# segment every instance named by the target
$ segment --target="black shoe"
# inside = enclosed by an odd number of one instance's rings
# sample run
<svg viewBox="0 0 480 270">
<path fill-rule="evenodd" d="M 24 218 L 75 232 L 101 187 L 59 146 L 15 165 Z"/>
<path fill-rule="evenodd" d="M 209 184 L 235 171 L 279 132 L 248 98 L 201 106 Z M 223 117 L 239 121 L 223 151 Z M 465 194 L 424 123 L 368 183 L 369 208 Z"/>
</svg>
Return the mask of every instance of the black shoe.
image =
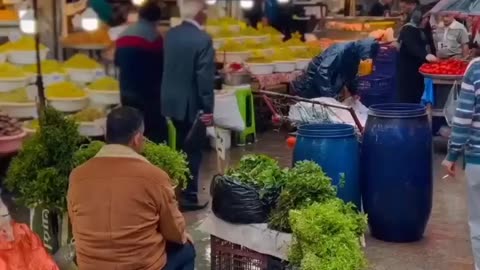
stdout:
<svg viewBox="0 0 480 270">
<path fill-rule="evenodd" d="M 196 211 L 204 209 L 208 206 L 209 202 L 208 200 L 204 201 L 194 200 L 190 200 L 182 198 L 179 201 L 179 206 L 181 211 L 183 212 L 187 212 Z"/>
</svg>

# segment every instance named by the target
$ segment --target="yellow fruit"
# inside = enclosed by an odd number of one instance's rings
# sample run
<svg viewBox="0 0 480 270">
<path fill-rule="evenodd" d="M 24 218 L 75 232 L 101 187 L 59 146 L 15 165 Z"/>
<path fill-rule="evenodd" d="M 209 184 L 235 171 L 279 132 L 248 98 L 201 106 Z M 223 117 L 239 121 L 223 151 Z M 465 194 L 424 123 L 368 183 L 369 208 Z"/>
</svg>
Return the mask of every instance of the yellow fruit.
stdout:
<svg viewBox="0 0 480 270">
<path fill-rule="evenodd" d="M 250 58 L 245 62 L 250 63 L 270 63 L 273 61 L 270 58 L 266 57 L 254 57 Z"/>
<path fill-rule="evenodd" d="M 80 69 L 94 69 L 99 68 L 102 66 L 100 64 L 86 55 L 84 54 L 75 54 L 75 55 L 65 62 L 64 65 L 65 68 Z"/>
<path fill-rule="evenodd" d="M 22 103 L 24 103 L 31 102 L 28 97 L 27 92 L 25 88 L 21 88 L 8 92 L 0 92 L 0 102 Z"/>
<path fill-rule="evenodd" d="M 291 50 L 284 48 L 280 49 L 275 49 L 273 54 L 270 58 L 274 61 L 290 61 L 295 60 L 295 58 Z"/>
<path fill-rule="evenodd" d="M 88 87 L 91 90 L 112 91 L 119 91 L 120 89 L 119 83 L 116 79 L 107 76 L 99 79 L 91 83 Z"/>
<path fill-rule="evenodd" d="M 13 42 L 9 42 L 4 45 L 4 49 L 10 51 L 35 51 L 35 41 L 33 37 L 29 36 L 23 36 L 18 40 Z M 40 50 L 45 50 L 48 48 L 44 45 L 40 44 Z"/>
<path fill-rule="evenodd" d="M 78 112 L 72 116 L 72 119 L 76 121 L 77 122 L 92 122 L 98 119 L 105 117 L 105 116 L 104 112 L 98 109 L 92 108 L 88 108 Z"/>
<path fill-rule="evenodd" d="M 249 49 L 243 44 L 238 42 L 232 41 L 228 40 L 230 41 L 226 41 L 218 50 L 218 51 L 227 52 L 239 52 L 246 51 Z"/>
<path fill-rule="evenodd" d="M 2 77 L 3 78 L 7 79 L 14 78 L 19 78 L 19 79 L 27 77 L 26 76 L 26 75 L 22 69 L 13 65 L 6 63 L 1 63 L 0 66 L 0 81 Z"/>
<path fill-rule="evenodd" d="M 247 28 L 241 30 L 240 34 L 238 35 L 245 36 L 259 36 L 263 35 L 262 33 L 255 29 L 251 27 L 247 27 Z"/>
<path fill-rule="evenodd" d="M 39 120 L 37 119 L 36 119 L 29 121 L 25 126 L 26 128 L 34 130 L 38 130 L 40 127 Z"/>
<path fill-rule="evenodd" d="M 50 74 L 57 73 L 64 74 L 65 72 L 64 68 L 63 68 L 62 64 L 57 61 L 53 60 L 46 60 L 41 63 L 41 70 L 42 74 Z M 36 63 L 31 65 L 27 65 L 23 67 L 23 71 L 30 73 L 37 73 L 37 67 Z"/>
<path fill-rule="evenodd" d="M 70 82 L 60 82 L 51 85 L 46 88 L 46 94 L 47 98 L 76 98 L 85 97 L 86 93 L 74 83 Z"/>
</svg>

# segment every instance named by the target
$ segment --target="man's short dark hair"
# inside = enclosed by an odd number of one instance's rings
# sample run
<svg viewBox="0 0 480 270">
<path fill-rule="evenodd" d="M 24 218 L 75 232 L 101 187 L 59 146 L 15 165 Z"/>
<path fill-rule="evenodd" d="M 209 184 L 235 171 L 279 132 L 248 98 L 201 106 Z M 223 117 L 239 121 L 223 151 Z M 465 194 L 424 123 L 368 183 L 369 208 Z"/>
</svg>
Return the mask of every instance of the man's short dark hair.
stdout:
<svg viewBox="0 0 480 270">
<path fill-rule="evenodd" d="M 129 144 L 135 134 L 139 132 L 143 127 L 144 123 L 143 116 L 137 109 L 130 107 L 125 106 L 123 107 L 115 108 L 109 113 L 107 117 L 106 130 L 106 140 L 107 144 L 120 144 L 125 145 Z"/>
<path fill-rule="evenodd" d="M 162 16 L 161 8 L 161 4 L 159 0 L 147 0 L 139 9 L 139 17 L 147 21 L 152 22 L 156 22 L 160 20 L 161 20 L 161 14 Z"/>
<path fill-rule="evenodd" d="M 419 0 L 401 0 L 399 1 L 407 4 L 415 4 L 419 5 L 420 4 Z"/>
</svg>

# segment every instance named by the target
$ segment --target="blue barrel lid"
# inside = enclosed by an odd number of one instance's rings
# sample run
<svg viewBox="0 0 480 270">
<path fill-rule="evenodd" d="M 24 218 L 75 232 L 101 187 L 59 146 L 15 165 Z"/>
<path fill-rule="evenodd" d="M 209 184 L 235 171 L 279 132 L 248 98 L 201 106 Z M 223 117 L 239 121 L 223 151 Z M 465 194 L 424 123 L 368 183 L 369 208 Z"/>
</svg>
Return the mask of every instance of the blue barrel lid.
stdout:
<svg viewBox="0 0 480 270">
<path fill-rule="evenodd" d="M 355 135 L 355 130 L 353 126 L 346 124 L 322 123 L 324 124 L 310 124 L 302 125 L 299 127 L 297 132 L 298 136 L 313 137 L 349 137 Z"/>
<path fill-rule="evenodd" d="M 373 105 L 369 107 L 369 115 L 378 117 L 393 118 L 409 118 L 418 117 L 426 115 L 426 108 L 424 105 L 411 103 L 387 103 L 385 104 L 379 104 Z"/>
</svg>

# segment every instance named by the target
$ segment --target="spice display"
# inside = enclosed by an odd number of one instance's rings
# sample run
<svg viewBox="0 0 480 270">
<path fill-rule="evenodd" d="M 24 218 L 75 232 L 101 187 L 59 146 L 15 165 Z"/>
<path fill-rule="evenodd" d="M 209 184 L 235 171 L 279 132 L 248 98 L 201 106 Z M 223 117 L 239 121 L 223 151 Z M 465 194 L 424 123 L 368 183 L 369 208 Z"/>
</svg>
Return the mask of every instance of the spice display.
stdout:
<svg viewBox="0 0 480 270">
<path fill-rule="evenodd" d="M 22 69 L 18 67 L 8 63 L 0 63 L 0 80 L 3 78 L 8 79 L 17 78 L 21 79 L 22 78 L 26 78 L 26 75 Z"/>
<path fill-rule="evenodd" d="M 31 102 L 29 98 L 28 97 L 27 92 L 25 88 L 20 88 L 15 90 L 7 92 L 0 92 L 0 102 L 20 103 L 24 103 Z"/>
<path fill-rule="evenodd" d="M 6 113 L 2 112 L 0 112 L 0 137 L 9 136 L 14 136 L 22 133 L 23 131 L 21 122 L 20 122 L 16 119 L 9 117 Z"/>
<path fill-rule="evenodd" d="M 97 62 L 86 55 L 82 54 L 78 53 L 80 54 L 76 54 L 64 63 L 64 67 L 66 68 L 77 69 L 94 69 L 101 68 L 101 65 Z"/>
<path fill-rule="evenodd" d="M 420 68 L 420 72 L 428 74 L 441 75 L 456 75 L 460 76 L 464 74 L 468 65 L 468 63 L 464 61 L 460 60 L 452 59 L 448 59 L 450 60 L 446 60 L 434 63 L 427 63 L 423 64 Z"/>
<path fill-rule="evenodd" d="M 21 38 L 16 41 L 9 42 L 4 45 L 6 50 L 11 51 L 35 51 L 35 41 L 33 37 L 29 36 L 22 36 Z M 45 45 L 41 44 L 40 45 L 40 50 L 44 50 L 48 49 Z"/>
<path fill-rule="evenodd" d="M 86 95 L 85 91 L 78 87 L 75 83 L 71 82 L 58 82 L 60 83 L 56 83 L 49 85 L 46 89 L 46 97 L 49 98 L 75 98 L 86 97 Z"/>
<path fill-rule="evenodd" d="M 41 62 L 41 70 L 43 74 L 52 74 L 56 73 L 63 74 L 65 73 L 65 71 L 62 64 L 59 62 L 55 60 L 45 60 Z M 37 73 L 37 65 L 35 64 L 30 64 L 32 65 L 27 65 L 23 67 L 23 70 L 28 73 Z"/>
<path fill-rule="evenodd" d="M 101 78 L 91 83 L 88 87 L 88 89 L 92 90 L 105 91 L 119 91 L 120 89 L 119 81 L 111 77 L 107 76 L 102 78 Z"/>
<path fill-rule="evenodd" d="M 92 122 L 99 119 L 103 118 L 107 115 L 101 110 L 94 108 L 87 108 L 83 110 L 79 112 L 78 112 L 71 116 L 74 121 L 78 122 Z"/>
</svg>

